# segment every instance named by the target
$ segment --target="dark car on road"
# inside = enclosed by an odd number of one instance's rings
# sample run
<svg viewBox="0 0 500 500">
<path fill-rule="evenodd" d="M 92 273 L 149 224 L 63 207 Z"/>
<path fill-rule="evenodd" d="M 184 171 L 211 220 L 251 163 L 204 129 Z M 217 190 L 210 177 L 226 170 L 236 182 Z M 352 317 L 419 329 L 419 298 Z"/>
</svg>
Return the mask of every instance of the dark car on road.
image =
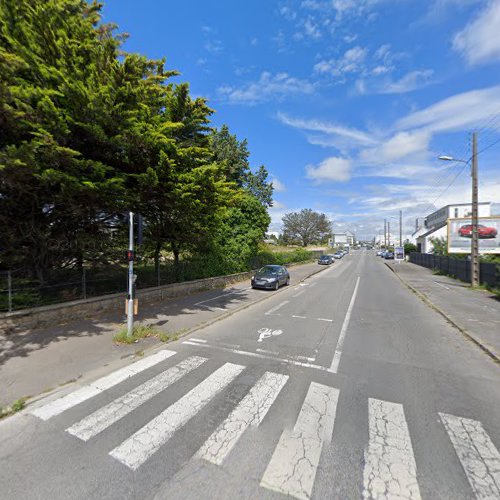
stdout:
<svg viewBox="0 0 500 500">
<path fill-rule="evenodd" d="M 266 265 L 256 271 L 254 276 L 252 276 L 251 283 L 252 288 L 273 289 L 277 291 L 280 285 L 288 285 L 290 281 L 290 276 L 288 271 L 284 266 L 276 265 Z"/>
<path fill-rule="evenodd" d="M 386 253 L 385 251 L 384 258 L 387 259 L 394 259 L 394 252 L 388 251 Z"/>
<path fill-rule="evenodd" d="M 491 238 L 497 238 L 497 229 L 494 227 L 488 227 L 478 223 L 478 237 L 482 239 Z M 459 236 L 464 237 L 472 238 L 472 224 L 468 224 L 460 227 L 458 231 Z"/>
<path fill-rule="evenodd" d="M 318 260 L 318 264 L 327 265 L 328 265 L 334 262 L 334 260 L 331 255 L 321 255 Z"/>
</svg>

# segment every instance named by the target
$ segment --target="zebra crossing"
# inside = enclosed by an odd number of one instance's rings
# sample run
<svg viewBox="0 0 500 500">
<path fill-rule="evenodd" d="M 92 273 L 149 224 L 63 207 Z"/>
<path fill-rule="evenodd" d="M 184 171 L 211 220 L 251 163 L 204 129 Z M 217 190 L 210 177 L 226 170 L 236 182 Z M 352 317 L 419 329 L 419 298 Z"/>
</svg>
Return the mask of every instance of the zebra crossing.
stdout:
<svg viewBox="0 0 500 500">
<path fill-rule="evenodd" d="M 300 499 L 308 499 L 313 496 L 315 480 L 324 447 L 334 444 L 334 429 L 340 389 L 312 381 L 302 402 L 293 428 L 283 428 L 260 481 L 262 488 Z M 418 464 L 415 459 L 412 441 L 403 406 L 399 403 L 368 398 L 368 440 L 366 444 L 362 475 L 363 479 L 362 498 L 420 498 Z M 217 368 L 191 389 L 110 451 L 108 455 L 130 469 L 137 471 L 181 429 L 244 374 L 247 366 L 226 362 Z M 251 427 L 257 428 L 262 424 L 272 407 L 279 401 L 285 387 L 293 383 L 289 375 L 266 370 L 247 390 L 245 394 L 202 444 L 192 458 L 222 467 L 245 432 Z M 445 413 L 439 413 L 440 422 L 461 465 L 471 489 L 471 495 L 478 499 L 500 499 L 500 454 L 481 422 Z M 208 358 L 191 356 L 180 360 L 163 371 L 67 427 L 64 431 L 84 442 L 95 439 L 103 432 L 189 374 L 194 373 L 206 364 Z M 30 413 L 41 420 L 48 421 L 135 376 L 177 355 L 175 351 L 164 350 L 82 387 L 69 394 L 32 409 Z"/>
</svg>

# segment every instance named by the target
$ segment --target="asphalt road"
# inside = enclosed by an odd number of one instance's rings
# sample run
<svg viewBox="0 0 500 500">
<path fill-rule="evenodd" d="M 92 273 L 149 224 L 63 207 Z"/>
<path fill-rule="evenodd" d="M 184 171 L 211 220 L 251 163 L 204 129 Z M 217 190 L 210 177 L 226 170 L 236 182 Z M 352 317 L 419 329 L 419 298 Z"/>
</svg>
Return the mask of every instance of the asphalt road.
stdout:
<svg viewBox="0 0 500 500">
<path fill-rule="evenodd" d="M 170 499 L 271 498 L 357 498 L 500 499 L 500 367 L 401 284 L 391 271 L 371 252 L 359 251 L 345 257 L 327 270 L 265 300 L 174 343 L 148 357 L 82 387 L 67 389 L 0 423 L 0 498 L 81 499 L 166 498 Z"/>
</svg>

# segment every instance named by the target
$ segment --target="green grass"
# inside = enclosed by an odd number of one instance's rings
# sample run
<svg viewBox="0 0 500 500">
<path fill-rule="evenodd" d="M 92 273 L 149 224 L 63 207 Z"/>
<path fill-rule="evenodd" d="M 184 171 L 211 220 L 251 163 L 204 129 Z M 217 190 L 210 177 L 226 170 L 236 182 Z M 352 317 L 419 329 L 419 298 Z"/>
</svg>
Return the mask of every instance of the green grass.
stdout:
<svg viewBox="0 0 500 500">
<path fill-rule="evenodd" d="M 28 397 L 24 397 L 17 400 L 13 402 L 10 406 L 4 407 L 0 407 L 0 419 L 1 419 L 14 414 L 20 411 L 25 407 L 26 403 L 26 402 L 29 398 L 29 395 Z"/>
<path fill-rule="evenodd" d="M 132 336 L 127 336 L 127 329 L 123 328 L 113 336 L 114 342 L 121 344 L 131 344 L 137 342 L 142 339 L 150 337 L 155 337 L 162 342 L 168 342 L 178 340 L 179 336 L 183 334 L 188 329 L 181 329 L 175 332 L 167 333 L 159 330 L 150 325 L 139 325 L 134 328 Z M 144 351 L 139 351 L 142 356 Z"/>
</svg>

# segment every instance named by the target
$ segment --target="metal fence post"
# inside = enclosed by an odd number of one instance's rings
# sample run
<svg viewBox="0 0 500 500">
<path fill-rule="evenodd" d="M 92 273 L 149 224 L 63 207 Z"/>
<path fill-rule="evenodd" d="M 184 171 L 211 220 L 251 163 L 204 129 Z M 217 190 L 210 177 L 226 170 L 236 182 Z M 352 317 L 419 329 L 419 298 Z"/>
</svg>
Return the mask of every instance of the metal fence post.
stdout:
<svg viewBox="0 0 500 500">
<path fill-rule="evenodd" d="M 7 276 L 8 296 L 8 311 L 11 312 L 12 312 L 12 282 L 11 271 L 7 271 Z"/>
<path fill-rule="evenodd" d="M 82 267 L 82 289 L 83 299 L 86 299 L 87 297 L 86 284 L 86 271 L 85 267 Z"/>
<path fill-rule="evenodd" d="M 160 262 L 158 262 L 157 275 L 157 286 L 159 287 L 161 284 L 161 266 Z"/>
</svg>

